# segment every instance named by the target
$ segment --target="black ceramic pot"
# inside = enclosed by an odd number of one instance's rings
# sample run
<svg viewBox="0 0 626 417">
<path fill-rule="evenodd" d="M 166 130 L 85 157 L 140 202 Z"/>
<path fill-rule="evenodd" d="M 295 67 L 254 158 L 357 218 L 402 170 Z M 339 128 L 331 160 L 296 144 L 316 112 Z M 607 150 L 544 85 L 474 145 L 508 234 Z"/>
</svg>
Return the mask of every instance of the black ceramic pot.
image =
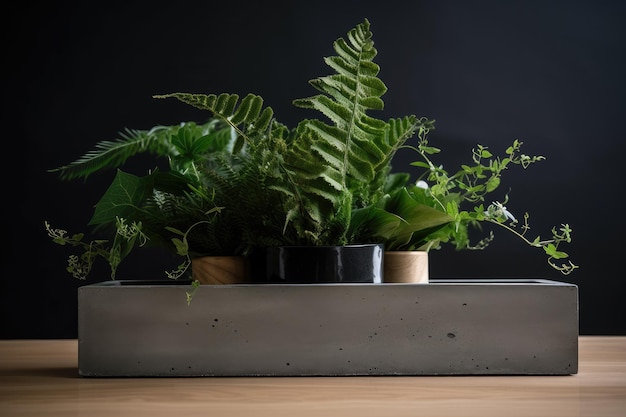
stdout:
<svg viewBox="0 0 626 417">
<path fill-rule="evenodd" d="M 384 246 L 380 244 L 356 244 L 341 246 L 292 246 L 265 248 L 256 251 L 252 258 L 252 278 L 254 282 L 262 283 L 382 283 Z"/>
</svg>

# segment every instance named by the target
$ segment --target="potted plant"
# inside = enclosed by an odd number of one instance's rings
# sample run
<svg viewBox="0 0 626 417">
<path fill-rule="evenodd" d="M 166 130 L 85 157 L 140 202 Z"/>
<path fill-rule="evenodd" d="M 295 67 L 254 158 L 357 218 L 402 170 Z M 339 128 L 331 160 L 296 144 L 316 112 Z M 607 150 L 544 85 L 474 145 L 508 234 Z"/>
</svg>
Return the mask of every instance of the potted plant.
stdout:
<svg viewBox="0 0 626 417">
<path fill-rule="evenodd" d="M 94 226 L 96 231 L 113 234 L 113 239 L 84 240 L 85 236 L 81 233 L 70 235 L 63 229 L 54 229 L 46 222 L 48 233 L 57 243 L 81 248 L 83 254 L 70 256 L 67 269 L 76 278 L 85 279 L 97 258 L 102 257 L 110 264 L 111 278 L 115 278 L 117 267 L 135 246 L 162 245 L 186 257 L 186 261 L 173 271 L 167 272 L 170 278 L 179 278 L 188 267 L 195 252 L 239 258 L 243 251 L 231 214 L 219 215 L 221 208 L 215 204 L 213 190 L 206 187 L 204 164 L 206 155 L 223 155 L 232 144 L 232 135 L 229 129 L 216 118 L 204 124 L 188 122 L 173 126 L 156 126 L 149 130 L 127 130 L 115 141 L 103 141 L 97 144 L 97 148 L 70 164 L 51 171 L 60 173 L 61 179 L 67 180 L 79 178 L 87 179 L 90 175 L 102 170 L 118 168 L 134 155 L 147 152 L 169 161 L 166 170 L 157 167 L 142 177 L 118 169 L 114 179 L 97 204 L 89 225 Z"/>
<path fill-rule="evenodd" d="M 169 277 L 183 277 L 191 263 L 192 277 L 198 281 L 198 261 L 217 256 L 235 256 L 253 263 L 251 270 L 263 282 L 279 282 L 288 275 L 272 276 L 274 266 L 286 252 L 322 249 L 327 259 L 307 269 L 325 269 L 344 248 L 366 246 L 372 249 L 370 269 L 380 269 L 392 252 L 421 253 L 445 243 L 469 249 L 469 228 L 489 221 L 516 233 L 504 220 L 512 217 L 503 204 L 485 205 L 486 196 L 498 187 L 501 173 L 510 165 L 533 163 L 541 159 L 522 156 L 517 141 L 502 159 L 494 158 L 484 146 L 474 151 L 475 163 L 450 174 L 434 162 L 435 149 L 426 140 L 434 122 L 411 115 L 382 121 L 369 114 L 383 108 L 384 85 L 380 79 L 367 19 L 333 44 L 337 55 L 325 59 L 335 73 L 310 81 L 320 94 L 293 102 L 297 107 L 320 112 L 326 120 L 304 119 L 292 129 L 276 120 L 272 110 L 256 95 L 171 93 L 155 96 L 164 99 L 172 98 L 207 111 L 208 121 L 125 132 L 119 140 L 99 143 L 94 151 L 55 171 L 64 179 L 83 178 L 107 168 L 119 171 L 97 204 L 91 223 L 100 232 L 112 232 L 115 238 L 91 240 L 45 225 L 56 243 L 76 245 L 83 255 L 70 258 L 69 271 L 82 278 L 99 255 L 110 263 L 113 275 L 118 265 L 137 245 L 162 244 L 184 257 L 184 262 Z M 87 376 L 380 375 L 520 373 L 566 374 L 576 372 L 577 294 L 575 286 L 549 282 L 437 283 L 426 285 L 195 285 L 188 294 L 200 300 L 189 309 L 175 297 L 188 290 L 187 281 L 180 285 L 129 282 L 125 285 L 107 282 L 83 286 L 78 290 L 79 374 Z M 413 181 L 410 174 L 391 170 L 397 152 L 401 147 L 412 147 L 420 158 L 412 168 L 426 171 Z M 137 153 L 151 153 L 168 161 L 139 176 L 120 170 Z M 570 239 L 568 229 L 551 243 L 527 239 L 530 244 L 543 248 L 550 260 L 563 257 L 557 244 Z M 277 270 L 294 268 L 297 281 L 304 272 L 299 267 L 312 256 L 308 252 L 293 264 L 282 264 Z M 338 269 L 323 270 L 322 280 L 334 279 Z M 298 282 L 320 282 L 314 276 Z M 355 280 L 362 279 L 366 271 L 359 271 Z M 417 136 L 416 146 L 408 141 Z"/>
<path fill-rule="evenodd" d="M 262 98 L 251 94 L 241 99 L 235 94 L 194 94 L 178 93 L 155 96 L 159 98 L 173 97 L 211 113 L 211 122 L 201 125 L 186 122 L 178 126 L 156 127 L 148 131 L 129 131 L 115 142 L 100 142 L 96 149 L 70 164 L 53 170 L 60 173 L 61 179 L 84 178 L 97 171 L 119 167 L 131 156 L 141 152 L 151 152 L 169 158 L 169 171 L 155 170 L 142 177 L 137 177 L 119 170 L 112 184 L 98 203 L 90 225 L 114 227 L 115 237 L 110 247 L 104 247 L 105 241 L 84 242 L 81 234 L 71 236 L 66 232 L 46 224 L 50 236 L 58 243 L 83 247 L 84 255 L 70 258 L 69 271 L 83 278 L 97 254 L 105 257 L 111 266 L 113 278 L 117 266 L 135 245 L 148 242 L 165 244 L 187 258 L 186 262 L 168 276 L 179 277 L 195 256 L 221 254 L 244 255 L 267 248 L 362 246 L 359 231 L 351 226 L 352 212 L 377 202 L 383 195 L 383 189 L 395 151 L 427 120 L 411 116 L 385 121 L 373 118 L 366 112 L 382 109 L 386 86 L 377 78 L 378 66 L 372 61 L 376 55 L 367 20 L 349 32 L 349 41 L 340 38 L 333 44 L 338 55 L 325 60 L 337 74 L 310 81 L 322 94 L 293 102 L 297 107 L 319 110 L 331 122 L 305 119 L 292 130 L 274 119 L 272 108 L 264 106 Z M 200 248 L 196 245 L 207 236 L 215 236 L 228 242 Z"/>
<path fill-rule="evenodd" d="M 117 267 L 136 245 L 162 244 L 185 257 L 185 262 L 167 276 L 174 278 L 182 276 L 194 259 L 224 255 L 261 260 L 256 269 L 261 281 L 267 281 L 267 275 L 288 268 L 271 266 L 286 259 L 285 250 L 295 248 L 370 247 L 370 259 L 385 246 L 388 251 L 432 248 L 443 242 L 454 242 L 459 248 L 464 246 L 463 233 L 467 226 L 482 221 L 497 221 L 501 216 L 459 210 L 459 204 L 482 192 L 477 190 L 458 195 L 453 187 L 463 187 L 460 174 L 445 180 L 447 173 L 426 161 L 429 167 L 429 180 L 440 179 L 427 191 L 408 181 L 409 175 L 392 173 L 392 162 L 397 151 L 415 134 L 421 142 L 415 148 L 423 158 L 433 151 L 425 139 L 434 122 L 411 115 L 381 121 L 368 113 L 382 109 L 386 86 L 378 77 L 379 67 L 374 61 L 376 54 L 368 19 L 348 32 L 347 40 L 340 38 L 333 43 L 337 55 L 325 58 L 325 62 L 336 73 L 309 81 L 320 94 L 293 102 L 296 107 L 318 111 L 326 120 L 304 119 L 292 129 L 276 120 L 272 109 L 257 95 L 172 93 L 154 96 L 158 98 L 174 98 L 209 113 L 209 122 L 202 124 L 187 122 L 174 126 L 157 126 L 147 131 L 126 131 L 118 140 L 100 142 L 94 150 L 68 165 L 54 169 L 62 179 L 84 178 L 103 169 L 118 169 L 115 179 L 98 203 L 90 223 L 98 229 L 109 228 L 115 234 L 111 244 L 106 238 L 85 242 L 82 234 L 71 235 L 46 223 L 47 231 L 56 243 L 82 247 L 84 253 L 70 257 L 68 269 L 75 277 L 84 278 L 96 257 L 103 256 L 108 261 L 114 278 Z M 119 170 L 128 158 L 139 153 L 151 153 L 169 160 L 167 168 L 157 168 L 140 177 Z M 474 176 L 481 179 L 486 167 L 476 166 Z M 498 178 L 506 163 L 490 171 Z M 491 192 L 496 179 L 484 185 Z M 481 157 L 488 155 L 483 147 Z"/>
<path fill-rule="evenodd" d="M 530 236 L 529 213 L 524 213 L 522 223 L 505 207 L 509 197 L 505 194 L 503 202 L 497 201 L 487 202 L 486 198 L 500 188 L 503 173 L 513 165 L 525 169 L 537 162 L 544 160 L 543 156 L 535 155 L 531 156 L 521 153 L 522 141 L 515 140 L 506 150 L 504 156 L 498 157 L 492 154 L 487 147 L 479 144 L 472 151 L 472 164 L 462 164 L 455 172 L 448 172 L 442 164 L 438 164 L 432 159 L 442 150 L 429 145 L 428 134 L 434 127 L 434 120 L 423 125 L 417 136 L 417 145 L 404 145 L 415 152 L 419 158 L 410 165 L 421 170 L 415 181 L 411 181 L 412 176 L 408 173 L 393 173 L 389 175 L 386 198 L 381 199 L 377 205 L 361 209 L 356 215 L 361 218 L 360 226 L 369 236 L 363 240 L 384 241 L 386 249 L 386 264 L 385 275 L 387 282 L 428 282 L 428 251 L 441 248 L 443 244 L 453 245 L 456 250 L 483 250 L 494 240 L 493 230 L 474 243 L 471 235 L 474 230 L 481 232 L 483 224 L 495 225 L 513 234 L 527 245 L 540 249 L 548 259 L 546 263 L 566 276 L 578 268 L 559 246 L 571 242 L 571 228 L 567 223 L 552 228 L 550 238 L 543 239 L 538 235 Z M 407 229 L 407 223 L 399 223 L 396 229 L 389 229 L 379 218 L 375 222 L 365 213 L 383 208 L 390 214 L 399 213 L 405 218 L 410 218 L 410 212 L 417 216 L 420 205 L 425 205 L 448 215 L 451 221 L 433 230 L 425 229 L 417 233 Z M 399 194 L 403 199 L 403 205 L 397 202 Z"/>
</svg>

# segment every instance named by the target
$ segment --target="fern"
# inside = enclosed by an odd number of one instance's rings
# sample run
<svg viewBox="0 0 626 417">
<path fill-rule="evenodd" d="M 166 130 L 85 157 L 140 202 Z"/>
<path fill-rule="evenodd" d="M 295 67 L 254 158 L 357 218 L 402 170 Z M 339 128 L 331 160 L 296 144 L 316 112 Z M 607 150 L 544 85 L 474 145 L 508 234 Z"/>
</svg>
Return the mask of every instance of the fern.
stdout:
<svg viewBox="0 0 626 417">
<path fill-rule="evenodd" d="M 328 124 L 318 120 L 303 120 L 298 129 L 308 131 L 313 138 L 305 145 L 322 158 L 328 168 L 323 177 L 328 186 L 309 191 L 329 198 L 336 208 L 336 220 L 343 222 L 347 232 L 351 218 L 351 212 L 341 208 L 348 204 L 352 207 L 368 206 L 382 196 L 385 178 L 390 169 L 390 161 L 402 144 L 414 134 L 420 123 L 413 115 L 387 122 L 371 117 L 367 113 L 372 110 L 383 110 L 384 105 L 382 97 L 387 91 L 385 84 L 378 78 L 379 66 L 373 62 L 377 54 L 372 38 L 369 21 L 367 19 L 349 32 L 347 41 L 342 38 L 335 41 L 334 46 L 337 56 L 328 57 L 324 60 L 337 74 L 310 80 L 311 85 L 323 94 L 293 101 L 295 106 L 317 110 L 326 116 L 332 124 Z"/>
<path fill-rule="evenodd" d="M 205 136 L 211 132 L 220 131 L 221 136 L 226 132 L 217 125 L 219 121 L 213 120 L 203 125 L 197 125 L 193 122 L 187 122 L 172 126 L 155 126 L 149 130 L 127 129 L 120 133 L 118 139 L 101 141 L 96 144 L 94 149 L 89 151 L 78 159 L 64 166 L 48 170 L 48 172 L 58 172 L 61 180 L 84 179 L 94 173 L 108 169 L 114 169 L 123 166 L 130 157 L 146 152 L 165 157 L 177 157 L 180 153 L 171 138 L 173 135 L 177 135 L 179 131 L 185 129 L 192 132 L 193 137 Z"/>
<path fill-rule="evenodd" d="M 263 108 L 263 98 L 252 94 L 249 94 L 240 101 L 238 94 L 229 94 L 225 93 L 218 95 L 212 94 L 173 93 L 162 95 L 155 95 L 154 98 L 159 98 L 163 99 L 172 97 L 202 110 L 208 110 L 217 118 L 228 124 L 235 130 L 237 137 L 233 151 L 237 152 L 246 144 L 253 146 L 255 145 L 253 138 L 259 135 L 264 135 L 269 127 L 273 116 L 273 110 L 269 107 Z"/>
<path fill-rule="evenodd" d="M 384 105 L 382 97 L 387 91 L 385 84 L 378 78 L 379 66 L 372 61 L 377 54 L 372 38 L 369 21 L 366 20 L 348 33 L 348 41 L 341 38 L 334 42 L 334 48 L 338 55 L 326 58 L 325 62 L 338 73 L 313 80 L 310 83 L 319 91 L 323 93 L 306 99 L 295 100 L 294 104 L 299 107 L 318 110 L 331 121 L 332 125 L 316 120 L 308 120 L 301 122 L 314 133 L 316 140 L 313 147 L 338 175 L 334 176 L 344 186 L 353 191 L 360 188 L 360 192 L 355 194 L 357 206 L 370 204 L 373 199 L 380 197 L 380 190 L 384 181 L 384 173 L 394 154 L 404 142 L 414 134 L 418 124 L 417 119 L 412 115 L 386 122 L 369 116 L 367 112 L 373 110 L 383 110 Z"/>
<path fill-rule="evenodd" d="M 412 116 L 385 121 L 370 117 L 367 112 L 384 108 L 382 97 L 387 91 L 385 84 L 378 78 L 379 66 L 373 61 L 377 54 L 372 38 L 369 21 L 365 21 L 348 32 L 347 39 L 339 38 L 333 45 L 337 55 L 325 58 L 326 63 L 336 74 L 311 80 L 310 84 L 322 94 L 292 101 L 296 107 L 316 110 L 325 115 L 330 123 L 317 120 L 302 120 L 292 132 L 284 128 L 273 119 L 273 109 L 264 106 L 263 98 L 250 93 L 242 99 L 236 94 L 208 94 L 174 93 L 154 96 L 157 98 L 174 98 L 200 109 L 206 110 L 229 125 L 236 133 L 234 153 L 241 152 L 250 167 L 239 174 L 252 171 L 256 167 L 254 182 L 246 182 L 239 195 L 246 195 L 251 187 L 266 189 L 273 207 L 266 207 L 264 201 L 257 201 L 254 207 L 262 214 L 265 209 L 284 213 L 281 231 L 285 244 L 345 244 L 353 237 L 348 235 L 353 207 L 367 206 L 382 197 L 385 178 L 390 169 L 390 161 L 397 150 L 425 121 Z M 268 228 L 265 232 L 271 235 L 277 235 Z M 231 182 L 244 184 L 235 179 L 231 178 Z M 267 158 L 268 149 L 274 152 Z"/>
</svg>

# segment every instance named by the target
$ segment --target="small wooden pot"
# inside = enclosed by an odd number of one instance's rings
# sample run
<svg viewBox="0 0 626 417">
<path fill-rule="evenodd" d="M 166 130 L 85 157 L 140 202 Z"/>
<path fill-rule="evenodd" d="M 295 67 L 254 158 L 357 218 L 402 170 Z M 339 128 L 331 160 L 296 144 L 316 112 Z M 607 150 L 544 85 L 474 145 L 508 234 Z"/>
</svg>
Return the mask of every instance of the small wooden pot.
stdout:
<svg viewBox="0 0 626 417">
<path fill-rule="evenodd" d="M 384 255 L 384 269 L 383 282 L 388 283 L 429 283 L 428 251 L 387 251 Z"/>
<path fill-rule="evenodd" d="M 192 278 L 198 281 L 202 284 L 238 284 L 250 282 L 250 266 L 248 258 L 244 256 L 205 256 L 192 259 Z"/>
</svg>

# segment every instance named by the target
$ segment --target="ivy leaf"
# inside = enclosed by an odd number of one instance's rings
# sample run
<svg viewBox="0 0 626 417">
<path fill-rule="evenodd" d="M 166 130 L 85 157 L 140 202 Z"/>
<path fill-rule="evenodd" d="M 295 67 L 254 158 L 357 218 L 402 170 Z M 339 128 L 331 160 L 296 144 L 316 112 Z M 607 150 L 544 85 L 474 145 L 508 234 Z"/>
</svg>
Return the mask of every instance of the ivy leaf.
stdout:
<svg viewBox="0 0 626 417">
<path fill-rule="evenodd" d="M 498 177 L 493 176 L 488 180 L 486 184 L 486 188 L 487 192 L 491 192 L 495 190 L 500 184 L 500 178 Z"/>
<path fill-rule="evenodd" d="M 487 159 L 492 157 L 494 155 L 491 152 L 485 149 L 482 149 L 480 153 L 480 156 Z"/>
<path fill-rule="evenodd" d="M 564 252 L 560 251 L 558 251 L 555 245 L 551 243 L 545 246 L 544 245 L 544 249 L 545 253 L 555 259 L 563 259 L 568 257 L 568 254 Z"/>
<path fill-rule="evenodd" d="M 178 255 L 184 256 L 188 255 L 189 250 L 189 246 L 187 240 L 185 239 L 182 240 L 177 238 L 172 238 L 171 240 L 175 247 L 176 247 L 176 251 Z"/>
<path fill-rule="evenodd" d="M 428 146 L 420 145 L 420 150 L 427 154 L 431 154 L 430 155 L 439 153 L 441 151 L 439 148 Z"/>
</svg>

